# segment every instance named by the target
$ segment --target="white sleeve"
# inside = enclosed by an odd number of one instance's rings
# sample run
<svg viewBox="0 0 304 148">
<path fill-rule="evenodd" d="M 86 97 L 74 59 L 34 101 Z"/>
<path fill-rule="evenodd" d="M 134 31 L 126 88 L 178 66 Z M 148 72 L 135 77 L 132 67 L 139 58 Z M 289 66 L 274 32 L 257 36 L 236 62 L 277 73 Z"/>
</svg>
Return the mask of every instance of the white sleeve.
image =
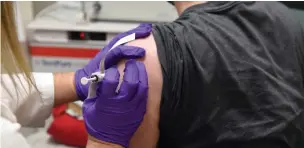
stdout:
<svg viewBox="0 0 304 148">
<path fill-rule="evenodd" d="M 14 123 L 19 123 L 23 126 L 39 127 L 44 126 L 46 119 L 50 116 L 54 102 L 54 79 L 52 73 L 33 73 L 33 75 L 38 91 L 32 87 L 32 89 L 27 85 L 26 80 L 22 74 L 18 74 L 19 80 L 17 76 L 13 77 L 17 83 L 18 81 L 17 88 L 18 92 L 16 92 L 13 83 L 8 75 L 2 74 L 1 77 L 1 83 L 3 87 L 1 87 L 1 116 L 2 116 Z M 2 88 L 6 87 L 7 89 Z"/>
<path fill-rule="evenodd" d="M 20 125 L 16 123 L 16 124 L 13 123 L 6 119 L 2 117 L 0 117 L 1 137 L 1 148 L 30 148 L 30 146 L 27 142 L 26 140 L 19 131 L 20 127 Z"/>
</svg>

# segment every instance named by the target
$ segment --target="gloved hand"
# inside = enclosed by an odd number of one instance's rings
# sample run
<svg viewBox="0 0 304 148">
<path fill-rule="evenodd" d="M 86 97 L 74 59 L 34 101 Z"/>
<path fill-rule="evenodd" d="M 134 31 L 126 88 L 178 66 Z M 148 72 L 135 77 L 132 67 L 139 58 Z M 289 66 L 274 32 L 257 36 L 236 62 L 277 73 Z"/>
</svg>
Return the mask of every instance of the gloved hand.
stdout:
<svg viewBox="0 0 304 148">
<path fill-rule="evenodd" d="M 75 80 L 76 92 L 77 94 L 79 99 L 83 101 L 83 100 L 87 98 L 88 94 L 88 92 L 89 84 L 85 85 L 82 85 L 80 81 L 82 77 L 90 77 L 92 73 L 97 71 L 99 70 L 100 62 L 116 42 L 120 40 L 122 38 L 128 35 L 135 33 L 136 39 L 141 38 L 147 37 L 151 32 L 152 30 L 152 25 L 150 24 L 142 24 L 138 26 L 138 27 L 124 33 L 122 33 L 114 37 L 109 44 L 102 49 L 86 66 L 76 71 L 74 82 Z M 128 59 L 133 58 L 131 59 L 143 57 L 145 55 L 145 51 L 143 48 L 130 46 L 117 46 L 108 54 L 106 59 L 105 60 L 105 69 L 106 69 L 113 65 L 116 65 L 118 61 L 124 58 Z"/>
<path fill-rule="evenodd" d="M 95 138 L 103 141 L 118 144 L 127 147 L 132 136 L 139 126 L 144 116 L 146 109 L 147 98 L 148 92 L 148 80 L 146 70 L 144 64 L 135 60 L 128 60 L 125 67 L 123 81 L 120 88 L 116 94 L 116 89 L 119 83 L 119 79 L 120 75 L 116 66 L 114 66 L 106 70 L 104 79 L 96 85 L 96 97 L 85 99 L 83 106 L 83 114 L 86 127 L 88 133 Z"/>
</svg>

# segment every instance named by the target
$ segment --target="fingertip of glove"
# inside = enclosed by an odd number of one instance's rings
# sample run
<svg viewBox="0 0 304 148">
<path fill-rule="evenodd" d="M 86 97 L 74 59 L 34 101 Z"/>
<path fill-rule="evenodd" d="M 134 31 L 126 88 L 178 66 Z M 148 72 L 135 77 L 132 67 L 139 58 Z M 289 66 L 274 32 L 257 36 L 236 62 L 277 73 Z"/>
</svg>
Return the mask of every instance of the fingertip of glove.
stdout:
<svg viewBox="0 0 304 148">
<path fill-rule="evenodd" d="M 132 57 L 130 56 L 136 57 L 140 57 L 144 56 L 146 52 L 144 48 L 132 46 L 124 46 L 122 51 L 125 56 Z"/>
<path fill-rule="evenodd" d="M 146 71 L 145 64 L 141 62 L 137 61 L 136 64 L 138 69 L 139 75 L 139 80 L 140 84 L 144 86 L 148 86 L 148 76 Z"/>
<path fill-rule="evenodd" d="M 115 81 L 119 80 L 120 74 L 118 70 L 116 65 L 114 66 L 113 66 L 109 68 L 105 71 L 105 75 L 104 79 L 107 80 L 111 81 Z"/>
<path fill-rule="evenodd" d="M 138 26 L 141 27 L 143 27 L 152 28 L 152 24 L 150 23 L 142 23 Z"/>
<path fill-rule="evenodd" d="M 127 59 L 125 66 L 126 64 L 126 67 L 134 66 L 135 65 L 136 67 L 136 60 L 134 59 L 129 59 L 128 61 Z"/>
<path fill-rule="evenodd" d="M 136 34 L 136 38 L 142 38 L 147 36 L 151 33 L 152 29 L 152 24 L 147 23 L 144 23 L 140 24 L 138 28 L 138 32 Z"/>
<path fill-rule="evenodd" d="M 124 74 L 124 81 L 129 82 L 133 82 L 131 83 L 138 82 L 139 76 L 138 72 L 138 68 L 136 64 L 137 62 L 136 60 L 132 59 L 130 60 L 128 60 L 125 65 Z"/>
</svg>

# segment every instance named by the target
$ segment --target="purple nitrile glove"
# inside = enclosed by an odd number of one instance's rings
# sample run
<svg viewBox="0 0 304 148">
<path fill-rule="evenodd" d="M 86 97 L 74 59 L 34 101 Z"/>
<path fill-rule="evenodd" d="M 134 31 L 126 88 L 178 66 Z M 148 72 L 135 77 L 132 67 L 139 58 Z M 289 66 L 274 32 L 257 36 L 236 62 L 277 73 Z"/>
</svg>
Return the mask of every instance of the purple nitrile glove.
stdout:
<svg viewBox="0 0 304 148">
<path fill-rule="evenodd" d="M 99 70 L 100 62 L 116 42 L 120 40 L 122 38 L 131 34 L 135 33 L 135 39 L 147 37 L 151 33 L 152 29 L 152 25 L 150 24 L 140 24 L 138 27 L 124 33 L 122 33 L 114 37 L 107 46 L 105 46 L 92 60 L 91 59 L 87 65 L 80 69 L 75 72 L 75 80 L 74 78 L 76 88 L 76 92 L 79 99 L 83 101 L 83 100 L 87 98 L 88 94 L 88 92 L 89 84 L 85 85 L 82 85 L 80 81 L 82 77 L 90 77 L 92 73 L 97 71 Z M 105 58 L 105 69 L 106 69 L 113 65 L 116 65 L 119 60 L 124 58 L 128 59 L 132 58 L 140 58 L 144 56 L 145 55 L 145 51 L 143 48 L 130 46 L 117 46 L 116 48 L 112 49 L 110 53 L 109 54 L 109 58 Z"/>
<path fill-rule="evenodd" d="M 115 91 L 119 83 L 120 73 L 119 75 L 118 69 L 114 66 L 106 70 L 104 79 L 96 85 L 96 97 L 85 99 L 83 106 L 83 114 L 86 127 L 88 134 L 101 141 L 113 143 L 128 147 L 130 139 L 137 129 L 141 123 L 143 119 L 146 110 L 146 106 L 148 94 L 148 79 L 146 71 L 144 64 L 135 60 L 128 60 L 125 67 L 123 81 L 120 88 L 118 92 Z"/>
</svg>

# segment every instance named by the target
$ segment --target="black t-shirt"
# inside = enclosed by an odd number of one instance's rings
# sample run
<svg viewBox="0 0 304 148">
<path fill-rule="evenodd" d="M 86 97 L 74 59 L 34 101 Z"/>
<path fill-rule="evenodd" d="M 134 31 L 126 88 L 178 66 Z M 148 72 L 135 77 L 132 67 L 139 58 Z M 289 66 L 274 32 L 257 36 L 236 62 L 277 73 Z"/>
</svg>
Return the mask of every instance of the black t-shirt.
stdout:
<svg viewBox="0 0 304 148">
<path fill-rule="evenodd" d="M 209 2 L 193 6 L 185 10 L 175 22 L 154 25 L 153 34 L 156 42 L 164 79 L 160 113 L 160 137 L 157 147 L 166 148 L 269 148 L 294 147 L 297 142 L 301 141 L 304 129 L 304 68 L 303 64 L 304 50 L 304 34 L 299 21 L 285 6 L 277 2 Z"/>
</svg>

